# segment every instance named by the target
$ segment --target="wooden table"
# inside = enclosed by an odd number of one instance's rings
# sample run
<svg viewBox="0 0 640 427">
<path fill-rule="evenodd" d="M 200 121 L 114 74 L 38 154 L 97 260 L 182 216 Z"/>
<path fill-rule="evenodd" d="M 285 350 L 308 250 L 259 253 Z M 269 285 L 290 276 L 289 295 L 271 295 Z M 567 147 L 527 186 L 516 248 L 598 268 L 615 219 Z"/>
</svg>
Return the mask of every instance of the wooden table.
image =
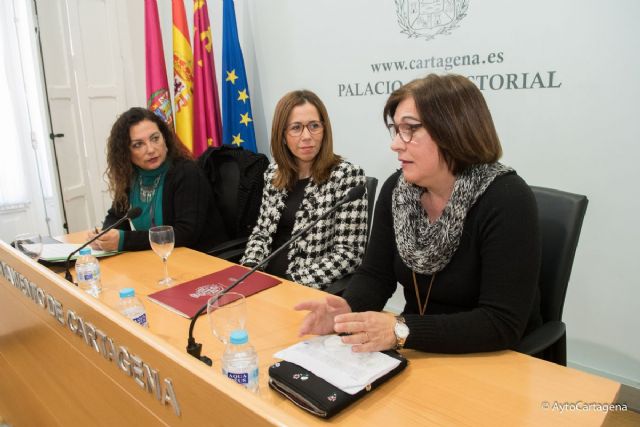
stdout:
<svg viewBox="0 0 640 427">
<path fill-rule="evenodd" d="M 28 410 L 32 405 L 48 407 L 47 411 L 22 413 L 18 418 L 30 425 L 44 416 L 55 416 L 61 425 L 88 419 L 117 423 L 188 425 L 201 422 L 224 425 L 266 424 L 289 425 L 324 425 L 328 422 L 303 412 L 267 386 L 267 367 L 275 362 L 274 352 L 300 341 L 297 331 L 304 314 L 291 310 L 294 304 L 304 299 L 324 297 L 322 292 L 286 281 L 279 285 L 247 298 L 248 326 L 251 341 L 258 351 L 260 368 L 260 390 L 257 397 L 226 379 L 220 373 L 222 346 L 212 335 L 205 315 L 198 321 L 194 333 L 197 341 L 203 343 L 203 352 L 215 361 L 212 369 L 185 353 L 189 321 L 143 297 L 160 289 L 156 283 L 163 273 L 161 260 L 151 251 L 127 253 L 101 259 L 103 294 L 96 300 L 42 267 L 29 261 L 4 244 L 0 244 L 0 261 L 14 263 L 33 280 L 87 317 L 92 319 L 120 342 L 140 342 L 135 351 L 160 368 L 161 373 L 170 373 L 180 400 L 182 414 L 178 418 L 166 406 L 162 407 L 122 375 L 109 372 L 111 366 L 79 339 L 55 324 L 55 320 L 4 279 L 0 277 L 0 373 L 7 367 L 10 374 L 0 374 L 0 412 L 10 424 L 16 413 L 12 405 Z M 453 356 L 404 350 L 410 364 L 405 371 L 329 421 L 338 425 L 395 426 L 426 425 L 602 425 L 607 412 L 594 410 L 560 409 L 560 405 L 581 402 L 609 403 L 614 401 L 620 385 L 613 381 L 509 351 Z M 229 266 L 228 262 L 184 248 L 177 248 L 169 259 L 169 272 L 180 283 Z M 97 404 L 82 398 L 82 393 L 60 395 L 60 388 L 54 383 L 68 377 L 81 384 L 84 376 L 92 379 L 97 370 L 105 375 L 97 382 L 108 391 L 105 381 L 117 382 L 118 398 L 111 404 Z M 115 308 L 119 289 L 132 286 L 145 305 L 150 326 L 147 331 L 120 315 Z M 77 357 L 67 351 L 60 352 L 43 344 L 50 341 L 41 337 L 57 334 L 89 363 L 80 370 L 67 368 L 62 359 L 52 363 L 51 358 Z M 150 415 L 145 419 L 128 417 L 131 398 Z M 63 406 L 77 412 L 71 417 L 60 414 Z M 30 388 L 29 383 L 41 380 L 45 383 L 41 389 Z M 23 397 L 39 396 L 35 402 Z M 92 387 L 80 387 L 86 394 Z"/>
</svg>

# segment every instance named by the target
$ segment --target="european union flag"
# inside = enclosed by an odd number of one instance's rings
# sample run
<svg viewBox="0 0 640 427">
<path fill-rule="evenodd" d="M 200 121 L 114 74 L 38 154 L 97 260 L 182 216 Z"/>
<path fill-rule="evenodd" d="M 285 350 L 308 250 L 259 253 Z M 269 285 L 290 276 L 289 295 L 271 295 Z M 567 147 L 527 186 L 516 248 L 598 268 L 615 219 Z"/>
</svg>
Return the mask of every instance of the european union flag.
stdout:
<svg viewBox="0 0 640 427">
<path fill-rule="evenodd" d="M 233 0 L 223 0 L 223 18 L 222 89 L 223 143 L 236 145 L 252 151 L 257 152 L 251 105 L 243 57 L 238 37 L 235 10 Z"/>
</svg>

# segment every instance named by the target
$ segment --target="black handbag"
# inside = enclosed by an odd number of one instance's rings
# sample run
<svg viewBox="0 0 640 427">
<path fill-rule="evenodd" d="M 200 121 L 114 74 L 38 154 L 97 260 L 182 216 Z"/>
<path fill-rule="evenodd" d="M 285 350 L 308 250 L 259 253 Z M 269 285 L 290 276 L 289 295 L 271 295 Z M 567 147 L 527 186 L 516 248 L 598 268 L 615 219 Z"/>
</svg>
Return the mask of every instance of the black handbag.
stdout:
<svg viewBox="0 0 640 427">
<path fill-rule="evenodd" d="M 397 367 L 353 395 L 345 392 L 305 369 L 296 364 L 285 361 L 277 362 L 269 367 L 269 386 L 283 395 L 299 407 L 317 416 L 324 418 L 329 418 L 336 414 L 406 368 L 407 364 L 407 359 L 395 351 L 385 351 L 384 353 L 401 361 Z"/>
</svg>

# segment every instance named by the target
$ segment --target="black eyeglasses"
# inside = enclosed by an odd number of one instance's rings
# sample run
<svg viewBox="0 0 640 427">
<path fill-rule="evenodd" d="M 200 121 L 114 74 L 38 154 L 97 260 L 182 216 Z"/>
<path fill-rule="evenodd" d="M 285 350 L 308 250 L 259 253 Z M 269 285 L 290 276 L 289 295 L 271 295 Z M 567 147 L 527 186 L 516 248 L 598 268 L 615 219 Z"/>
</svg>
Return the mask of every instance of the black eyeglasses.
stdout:
<svg viewBox="0 0 640 427">
<path fill-rule="evenodd" d="M 300 136 L 303 133 L 305 126 L 311 134 L 318 134 L 323 131 L 324 126 L 322 121 L 311 121 L 306 124 L 304 124 L 297 122 L 292 123 L 286 126 L 286 130 L 287 134 L 294 137 Z"/>
<path fill-rule="evenodd" d="M 423 126 L 423 124 L 412 124 L 402 123 L 398 125 L 392 123 L 387 125 L 392 140 L 395 139 L 395 135 L 399 135 L 401 140 L 406 143 L 411 143 L 413 135 L 415 131 Z"/>
</svg>

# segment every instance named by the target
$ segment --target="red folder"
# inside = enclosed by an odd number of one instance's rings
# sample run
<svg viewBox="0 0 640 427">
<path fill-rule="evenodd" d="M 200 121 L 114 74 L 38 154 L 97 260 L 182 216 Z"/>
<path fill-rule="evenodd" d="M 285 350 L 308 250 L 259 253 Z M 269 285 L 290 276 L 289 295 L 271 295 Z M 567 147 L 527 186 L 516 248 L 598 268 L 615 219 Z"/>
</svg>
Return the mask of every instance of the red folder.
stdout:
<svg viewBox="0 0 640 427">
<path fill-rule="evenodd" d="M 236 265 L 152 294 L 148 295 L 147 298 L 184 317 L 192 318 L 197 312 L 211 297 L 222 289 L 226 289 L 234 283 L 250 269 Z M 246 297 L 281 283 L 279 279 L 256 271 L 245 279 L 232 290 Z"/>
</svg>

